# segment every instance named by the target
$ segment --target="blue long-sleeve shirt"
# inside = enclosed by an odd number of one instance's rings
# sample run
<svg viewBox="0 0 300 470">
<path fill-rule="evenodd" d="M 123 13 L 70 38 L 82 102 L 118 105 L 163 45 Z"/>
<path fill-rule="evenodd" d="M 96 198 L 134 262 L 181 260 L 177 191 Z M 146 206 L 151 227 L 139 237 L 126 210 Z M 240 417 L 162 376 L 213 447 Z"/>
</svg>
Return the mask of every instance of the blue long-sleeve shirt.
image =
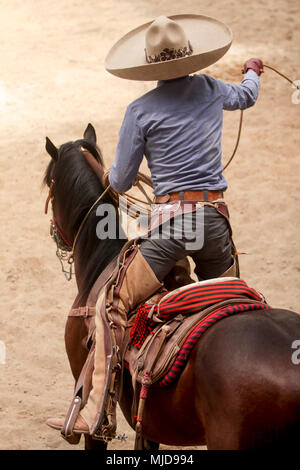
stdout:
<svg viewBox="0 0 300 470">
<path fill-rule="evenodd" d="M 112 188 L 121 194 L 131 188 L 145 154 L 154 187 L 154 194 L 159 195 L 182 190 L 226 190 L 228 184 L 222 174 L 221 149 L 223 110 L 245 109 L 253 105 L 257 99 L 260 85 L 258 75 L 249 69 L 240 85 L 228 84 L 204 74 L 189 76 L 169 81 L 159 81 L 157 87 L 131 103 L 127 108 L 120 131 L 115 160 L 111 166 L 109 180 Z"/>
</svg>

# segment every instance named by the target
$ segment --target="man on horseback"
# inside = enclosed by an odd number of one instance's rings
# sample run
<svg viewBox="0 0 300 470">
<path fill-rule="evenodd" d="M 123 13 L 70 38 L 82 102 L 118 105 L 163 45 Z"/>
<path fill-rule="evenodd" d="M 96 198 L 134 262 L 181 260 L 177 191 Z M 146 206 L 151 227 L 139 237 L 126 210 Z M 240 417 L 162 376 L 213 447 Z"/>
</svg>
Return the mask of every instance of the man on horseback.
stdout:
<svg viewBox="0 0 300 470">
<path fill-rule="evenodd" d="M 223 197 L 228 185 L 222 173 L 221 151 L 222 119 L 223 110 L 247 109 L 257 101 L 259 87 L 259 76 L 264 69 L 260 59 L 249 59 L 243 66 L 244 78 L 240 85 L 228 84 L 203 74 L 192 76 L 188 74 L 209 66 L 222 57 L 231 45 L 231 32 L 226 26 L 210 18 L 194 15 L 179 15 L 173 19 L 162 17 L 129 33 L 116 44 L 107 56 L 106 67 L 109 72 L 126 79 L 145 80 L 158 80 L 157 87 L 128 105 L 120 132 L 115 160 L 108 175 L 108 183 L 115 192 L 123 193 L 130 189 L 134 182 L 144 155 L 148 163 L 154 188 L 156 210 L 165 222 L 172 220 L 168 237 L 146 237 L 139 241 L 139 248 L 125 270 L 118 288 L 117 302 L 111 288 L 107 293 L 105 303 L 113 307 L 118 314 L 121 329 L 125 327 L 128 312 L 157 291 L 175 264 L 190 255 L 195 263 L 195 272 L 199 280 L 215 278 L 222 276 L 239 276 L 236 255 L 231 235 L 228 211 Z M 100 295 L 97 306 L 93 386 L 86 404 L 74 420 L 72 433 L 96 433 L 101 437 L 101 424 L 98 411 L 104 408 L 106 367 L 103 327 L 99 312 L 104 297 Z M 60 429 L 64 422 L 60 420 L 48 420 L 48 425 Z M 185 231 L 176 236 L 179 220 Z M 159 230 L 157 225 L 152 232 L 157 235 Z"/>
</svg>

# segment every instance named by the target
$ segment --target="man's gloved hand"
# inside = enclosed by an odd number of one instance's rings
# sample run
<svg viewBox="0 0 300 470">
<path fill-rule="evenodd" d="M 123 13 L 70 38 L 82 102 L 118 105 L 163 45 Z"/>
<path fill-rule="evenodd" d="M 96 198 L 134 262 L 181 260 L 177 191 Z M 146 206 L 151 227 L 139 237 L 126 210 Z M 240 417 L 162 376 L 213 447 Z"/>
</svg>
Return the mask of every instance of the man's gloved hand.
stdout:
<svg viewBox="0 0 300 470">
<path fill-rule="evenodd" d="M 263 63 L 259 58 L 252 58 L 248 60 L 247 60 L 244 65 L 242 71 L 242 73 L 245 73 L 250 69 L 254 70 L 257 74 L 259 77 L 264 70 Z"/>
</svg>

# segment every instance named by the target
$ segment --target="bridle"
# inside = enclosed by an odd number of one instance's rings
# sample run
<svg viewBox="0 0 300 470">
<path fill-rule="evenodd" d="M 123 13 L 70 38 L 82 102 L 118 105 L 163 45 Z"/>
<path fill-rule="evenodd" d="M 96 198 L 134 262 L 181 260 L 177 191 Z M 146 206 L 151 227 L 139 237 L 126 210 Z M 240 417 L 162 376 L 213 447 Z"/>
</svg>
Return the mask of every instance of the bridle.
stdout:
<svg viewBox="0 0 300 470">
<path fill-rule="evenodd" d="M 70 243 L 57 222 L 53 214 L 50 223 L 50 235 L 56 245 L 56 255 L 60 262 L 63 273 L 68 281 L 72 279 L 73 274 L 74 254 L 77 241 L 80 234 L 90 214 L 99 201 L 103 198 L 110 188 L 109 184 L 92 205 L 83 219 L 75 235 L 73 243 Z M 51 200 L 52 208 L 52 215 L 53 213 L 53 204 L 54 198 L 53 189 L 55 184 L 55 180 L 51 179 L 49 190 L 45 205 L 45 213 L 47 215 L 49 203 Z M 87 158 L 92 157 L 98 167 L 97 172 L 97 176 L 100 178 L 104 172 L 99 171 L 99 165 L 89 151 L 81 147 L 81 150 Z M 65 263 L 69 266 L 66 270 Z M 90 163 L 91 167 L 95 165 Z"/>
<path fill-rule="evenodd" d="M 56 220 L 53 213 L 53 202 L 54 198 L 53 191 L 55 181 L 56 180 L 52 179 L 49 187 L 49 191 L 48 196 L 46 200 L 45 207 L 45 215 L 48 211 L 49 202 L 51 201 L 52 205 L 52 218 L 50 221 L 50 235 L 56 245 L 56 255 L 60 262 L 62 270 L 67 280 L 71 280 L 73 273 L 73 264 L 74 260 L 73 251 L 73 245 L 69 242 L 67 238 L 63 233 Z M 68 269 L 65 268 L 66 261 L 68 264 Z"/>
</svg>

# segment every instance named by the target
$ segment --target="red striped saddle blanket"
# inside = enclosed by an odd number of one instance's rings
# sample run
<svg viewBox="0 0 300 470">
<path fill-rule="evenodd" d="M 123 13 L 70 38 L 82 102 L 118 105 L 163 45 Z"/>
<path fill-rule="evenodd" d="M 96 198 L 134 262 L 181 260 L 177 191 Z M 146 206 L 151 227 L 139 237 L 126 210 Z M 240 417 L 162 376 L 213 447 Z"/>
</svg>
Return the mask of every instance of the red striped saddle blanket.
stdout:
<svg viewBox="0 0 300 470">
<path fill-rule="evenodd" d="M 155 303 L 150 300 L 138 308 L 133 325 L 131 328 L 129 346 L 141 351 L 146 339 L 157 331 L 159 325 L 166 323 L 178 316 L 196 316 L 196 313 L 207 310 L 211 312 L 206 315 L 187 333 L 171 366 L 164 376 L 158 382 L 161 387 L 171 385 L 183 369 L 194 345 L 209 327 L 221 319 L 240 312 L 270 308 L 263 295 L 254 289 L 249 287 L 244 280 L 236 278 L 219 278 L 207 281 L 199 282 L 182 287 L 163 296 L 159 302 Z"/>
</svg>

